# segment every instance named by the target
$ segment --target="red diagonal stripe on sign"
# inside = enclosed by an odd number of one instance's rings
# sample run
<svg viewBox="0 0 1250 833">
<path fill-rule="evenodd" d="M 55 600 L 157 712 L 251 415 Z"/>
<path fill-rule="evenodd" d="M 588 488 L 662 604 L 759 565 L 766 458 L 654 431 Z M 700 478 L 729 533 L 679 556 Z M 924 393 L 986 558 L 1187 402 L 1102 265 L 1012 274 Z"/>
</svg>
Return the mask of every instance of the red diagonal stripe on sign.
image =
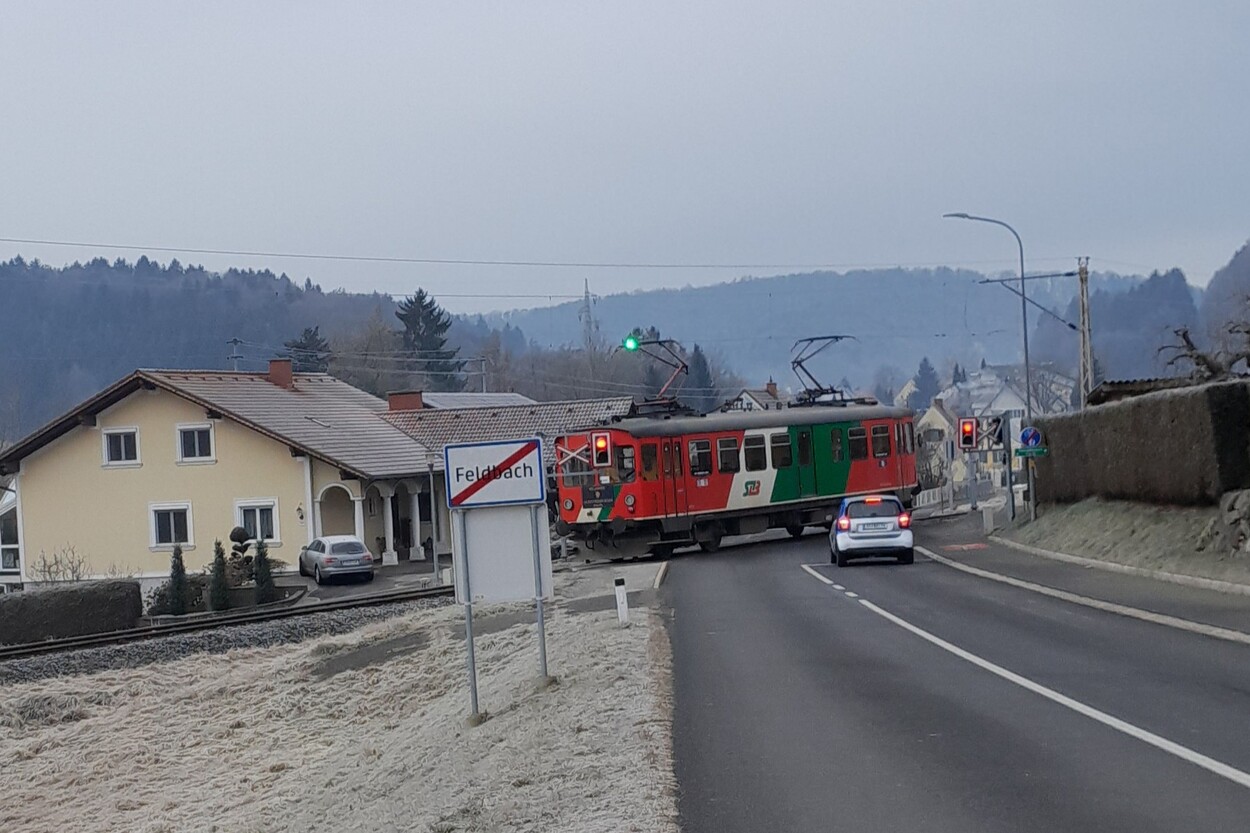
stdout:
<svg viewBox="0 0 1250 833">
<path fill-rule="evenodd" d="M 492 470 L 489 474 L 466 487 L 452 498 L 452 506 L 458 506 L 490 483 L 497 479 L 519 461 L 537 449 L 538 443 L 531 440 L 506 458 Z"/>
</svg>

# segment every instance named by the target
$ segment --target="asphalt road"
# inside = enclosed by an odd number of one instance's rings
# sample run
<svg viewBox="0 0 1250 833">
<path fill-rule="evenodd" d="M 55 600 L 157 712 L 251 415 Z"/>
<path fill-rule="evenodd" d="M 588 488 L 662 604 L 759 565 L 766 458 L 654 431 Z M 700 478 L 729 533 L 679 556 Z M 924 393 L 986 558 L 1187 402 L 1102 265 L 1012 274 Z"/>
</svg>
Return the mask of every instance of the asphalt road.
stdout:
<svg viewBox="0 0 1250 833">
<path fill-rule="evenodd" d="M 674 746 L 683 830 L 689 833 L 751 831 L 1132 831 L 1247 831 L 1250 819 L 1250 647 L 1090 608 L 963 573 L 918 555 L 915 565 L 830 566 L 824 536 L 814 533 L 799 541 L 769 542 L 674 558 L 662 596 L 671 609 L 675 699 Z M 1210 614 L 1211 608 L 1250 610 L 1250 598 L 1208 597 L 1189 589 L 1145 580 L 1131 585 L 1132 602 L 1148 603 L 1175 616 Z M 1003 570 L 1024 569 L 1032 581 L 1057 587 L 1089 581 L 1086 570 L 990 547 L 966 552 Z M 960 541 L 981 541 L 966 527 L 935 523 L 918 531 L 917 543 L 954 558 Z M 816 573 L 846 588 L 839 591 L 802 568 L 806 563 Z"/>
</svg>

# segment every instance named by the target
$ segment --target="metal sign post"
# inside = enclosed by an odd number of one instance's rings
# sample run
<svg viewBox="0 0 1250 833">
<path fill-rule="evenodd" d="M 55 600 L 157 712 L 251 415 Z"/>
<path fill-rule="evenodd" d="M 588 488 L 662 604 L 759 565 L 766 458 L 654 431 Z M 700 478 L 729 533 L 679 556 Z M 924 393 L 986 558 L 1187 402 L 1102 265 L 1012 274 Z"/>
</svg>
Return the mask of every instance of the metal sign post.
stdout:
<svg viewBox="0 0 1250 833">
<path fill-rule="evenodd" d="M 465 589 L 464 599 L 467 666 L 470 692 L 471 711 L 470 720 L 479 719 L 479 706 L 476 671 L 474 640 L 472 624 L 473 618 L 471 589 L 469 583 L 469 572 L 467 568 L 467 530 L 463 510 L 456 510 L 454 515 L 460 539 L 457 562 L 455 569 L 462 577 Z"/>
<path fill-rule="evenodd" d="M 454 517 L 455 588 L 457 600 L 465 606 L 467 658 L 471 700 L 471 722 L 480 720 L 471 612 L 475 603 L 500 603 L 535 600 L 540 672 L 543 682 L 549 681 L 545 635 L 544 599 L 552 593 L 550 545 L 544 546 L 542 540 L 549 538 L 542 448 L 538 437 L 496 442 L 450 445 L 444 448 L 447 500 Z"/>
<path fill-rule="evenodd" d="M 539 535 L 540 518 L 538 513 L 547 511 L 544 505 L 534 505 L 531 509 L 531 523 L 533 550 L 534 582 L 534 599 L 536 607 L 537 629 L 539 648 L 539 666 L 541 678 L 546 682 L 548 675 L 547 656 L 545 638 L 545 624 L 543 600 L 542 573 L 541 555 Z"/>
</svg>

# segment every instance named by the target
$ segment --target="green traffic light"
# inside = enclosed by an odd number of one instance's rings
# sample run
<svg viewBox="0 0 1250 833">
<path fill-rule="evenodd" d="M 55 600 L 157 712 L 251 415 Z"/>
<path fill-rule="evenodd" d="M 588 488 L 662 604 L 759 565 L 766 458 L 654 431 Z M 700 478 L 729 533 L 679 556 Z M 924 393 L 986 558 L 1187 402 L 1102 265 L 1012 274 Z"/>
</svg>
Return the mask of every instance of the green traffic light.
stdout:
<svg viewBox="0 0 1250 833">
<path fill-rule="evenodd" d="M 633 335 L 626 337 L 623 343 L 623 348 L 627 351 L 637 351 L 639 344 L 638 339 Z"/>
</svg>

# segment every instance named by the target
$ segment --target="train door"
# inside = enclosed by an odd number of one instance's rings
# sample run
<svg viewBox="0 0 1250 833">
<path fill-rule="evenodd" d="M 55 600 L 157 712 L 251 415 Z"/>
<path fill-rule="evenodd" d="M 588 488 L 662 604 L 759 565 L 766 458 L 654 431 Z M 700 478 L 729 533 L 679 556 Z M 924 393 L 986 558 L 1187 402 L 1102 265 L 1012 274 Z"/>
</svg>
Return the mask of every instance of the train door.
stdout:
<svg viewBox="0 0 1250 833">
<path fill-rule="evenodd" d="M 667 513 L 664 482 L 660 475 L 660 462 L 659 443 L 653 440 L 641 442 L 641 477 L 643 484 L 641 494 L 643 515 L 648 517 L 662 515 Z"/>
<path fill-rule="evenodd" d="M 813 455 L 812 433 L 810 428 L 800 428 L 797 432 L 797 457 L 799 492 L 800 498 L 817 494 L 816 476 Z"/>
<path fill-rule="evenodd" d="M 661 445 L 662 474 L 664 485 L 666 515 L 683 515 L 687 513 L 686 490 L 683 469 L 681 441 L 665 438 Z"/>
</svg>

